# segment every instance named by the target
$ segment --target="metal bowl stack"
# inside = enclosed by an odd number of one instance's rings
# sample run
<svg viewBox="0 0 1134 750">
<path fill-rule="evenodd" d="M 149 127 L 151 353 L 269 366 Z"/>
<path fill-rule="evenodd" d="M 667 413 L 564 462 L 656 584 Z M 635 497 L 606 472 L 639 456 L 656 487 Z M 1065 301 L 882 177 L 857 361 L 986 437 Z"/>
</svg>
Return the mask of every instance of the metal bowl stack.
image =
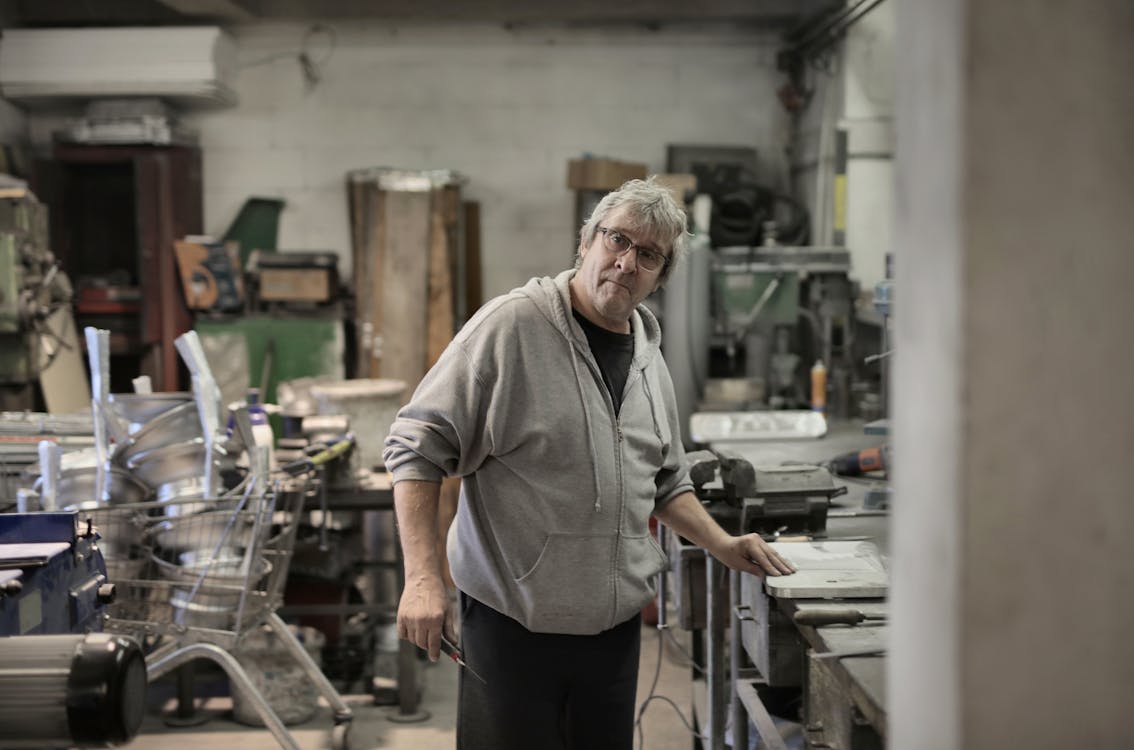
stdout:
<svg viewBox="0 0 1134 750">
<path fill-rule="evenodd" d="M 109 404 L 116 417 L 128 425 L 129 434 L 133 435 L 142 429 L 149 422 L 173 408 L 192 401 L 194 397 L 188 392 L 161 392 L 157 393 L 135 393 L 109 394 Z"/>
<path fill-rule="evenodd" d="M 206 466 L 209 456 L 196 403 L 182 397 L 186 394 L 147 394 L 149 400 L 118 397 L 118 408 L 131 417 L 140 417 L 155 410 L 163 403 L 168 407 L 143 423 L 127 440 L 116 446 L 113 457 L 115 463 L 126 468 L 138 479 L 154 489 L 156 500 L 160 502 L 170 502 L 186 499 L 202 499 L 206 494 L 205 480 Z M 170 396 L 162 400 L 158 396 Z M 206 509 L 202 505 L 195 510 Z"/>
</svg>

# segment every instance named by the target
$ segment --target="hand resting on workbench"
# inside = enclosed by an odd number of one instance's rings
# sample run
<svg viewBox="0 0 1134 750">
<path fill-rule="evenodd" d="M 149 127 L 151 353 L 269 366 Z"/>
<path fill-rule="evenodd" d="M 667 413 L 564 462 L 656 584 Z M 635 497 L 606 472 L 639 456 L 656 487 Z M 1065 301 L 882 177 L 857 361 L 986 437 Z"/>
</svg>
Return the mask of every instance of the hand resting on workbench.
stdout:
<svg viewBox="0 0 1134 750">
<path fill-rule="evenodd" d="M 655 514 L 667 527 L 704 549 L 723 564 L 732 569 L 761 576 L 769 575 L 774 576 L 786 575 L 796 572 L 796 568 L 781 556 L 756 533 L 734 536 L 725 531 L 707 512 L 692 492 L 685 492 L 671 500 Z"/>
</svg>

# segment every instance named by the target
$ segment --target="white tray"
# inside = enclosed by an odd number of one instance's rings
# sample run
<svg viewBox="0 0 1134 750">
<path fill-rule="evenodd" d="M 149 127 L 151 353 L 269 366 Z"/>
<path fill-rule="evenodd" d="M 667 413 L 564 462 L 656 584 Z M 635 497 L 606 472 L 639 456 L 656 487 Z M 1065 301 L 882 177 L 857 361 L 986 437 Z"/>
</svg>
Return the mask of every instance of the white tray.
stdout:
<svg viewBox="0 0 1134 750">
<path fill-rule="evenodd" d="M 888 590 L 888 574 L 875 545 L 869 542 L 855 541 L 829 541 L 825 542 L 777 542 L 770 545 L 779 555 L 797 567 L 797 573 L 785 576 L 768 576 L 765 580 L 765 589 L 770 596 L 789 599 L 816 598 L 866 598 L 885 597 Z"/>
<path fill-rule="evenodd" d="M 784 440 L 793 439 L 814 439 L 824 436 L 827 431 L 827 422 L 820 412 L 796 410 L 788 411 L 732 412 L 700 412 L 692 414 L 690 418 L 691 439 L 697 443 L 712 443 L 724 441 Z"/>
</svg>

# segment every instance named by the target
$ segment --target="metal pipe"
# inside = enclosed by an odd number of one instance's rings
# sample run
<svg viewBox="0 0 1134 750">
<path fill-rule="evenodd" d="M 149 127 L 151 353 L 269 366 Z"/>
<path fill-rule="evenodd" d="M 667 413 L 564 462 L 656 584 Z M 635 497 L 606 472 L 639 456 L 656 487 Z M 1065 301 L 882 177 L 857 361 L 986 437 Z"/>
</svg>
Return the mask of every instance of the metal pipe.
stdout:
<svg viewBox="0 0 1134 750">
<path fill-rule="evenodd" d="M 742 624 L 739 613 L 741 598 L 741 573 L 730 569 L 729 577 L 731 624 L 730 673 L 731 699 L 732 747 L 736 750 L 748 750 L 748 729 L 749 719 L 748 714 L 739 696 L 738 685 L 739 685 L 743 646 L 741 632 Z"/>
<path fill-rule="evenodd" d="M 706 634 L 708 701 L 707 750 L 724 750 L 724 729 L 726 714 L 726 693 L 724 655 L 725 617 L 723 602 L 725 590 L 723 567 L 714 557 L 706 552 L 706 591 L 707 603 Z"/>
<path fill-rule="evenodd" d="M 246 696 L 252 703 L 257 713 L 280 746 L 286 750 L 302 750 L 288 732 L 285 726 L 251 681 L 235 657 L 217 645 L 209 643 L 195 643 L 186 646 L 164 657 L 150 662 L 147 668 L 147 679 L 151 683 L 161 676 L 172 670 L 197 658 L 206 658 L 221 666 L 231 680 L 244 690 Z"/>
</svg>

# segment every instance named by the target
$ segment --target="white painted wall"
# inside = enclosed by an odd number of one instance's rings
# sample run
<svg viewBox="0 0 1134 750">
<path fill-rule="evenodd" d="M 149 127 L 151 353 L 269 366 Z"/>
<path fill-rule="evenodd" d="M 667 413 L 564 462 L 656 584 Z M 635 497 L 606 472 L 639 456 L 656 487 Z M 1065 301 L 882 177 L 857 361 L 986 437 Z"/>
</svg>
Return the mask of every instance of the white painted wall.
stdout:
<svg viewBox="0 0 1134 750">
<path fill-rule="evenodd" d="M 834 47 L 825 69 L 821 66 L 807 71 L 805 87 L 811 90 L 810 102 L 801 115 L 792 163 L 796 181 L 796 193 L 812 212 L 812 244 L 824 245 L 832 242 L 834 211 L 835 129 L 844 128 L 848 136 L 846 244 L 852 256 L 852 274 L 866 293 L 885 276 L 885 253 L 895 251 L 890 234 L 894 219 L 894 41 L 897 2 L 884 2 L 852 26 L 842 43 Z"/>
<path fill-rule="evenodd" d="M 28 137 L 27 117 L 22 110 L 6 100 L 0 98 L 0 143 L 6 144 L 21 143 L 26 141 Z"/>
<path fill-rule="evenodd" d="M 200 132 L 204 158 L 205 226 L 211 233 L 223 233 L 247 195 L 281 196 L 289 202 L 281 218 L 280 244 L 284 249 L 336 249 L 343 259 L 340 269 L 349 276 L 350 250 L 345 175 L 351 169 L 382 165 L 410 168 L 455 169 L 467 177 L 466 198 L 481 201 L 485 295 L 506 291 L 536 274 L 550 274 L 570 264 L 574 253 L 573 193 L 565 187 L 567 160 L 585 152 L 647 163 L 652 171 L 664 170 L 666 143 L 704 143 L 754 146 L 763 155 L 767 182 L 786 185 L 784 152 L 790 122 L 774 96 L 782 76 L 775 69 L 776 37 L 723 29 L 658 33 L 621 26 L 610 30 L 527 29 L 514 32 L 491 26 L 394 27 L 376 24 L 334 23 L 338 46 L 322 68 L 322 82 L 306 91 L 295 56 L 306 27 L 284 23 L 233 28 L 242 68 L 235 83 L 240 105 L 228 110 L 193 114 L 187 121 Z M 311 55 L 318 58 L 325 48 L 317 37 Z"/>
<path fill-rule="evenodd" d="M 885 277 L 885 254 L 894 250 L 891 235 L 894 218 L 894 108 L 895 88 L 894 65 L 897 2 L 883 2 L 852 27 L 846 38 L 843 53 L 843 111 L 840 124 L 848 134 L 846 243 L 851 250 L 855 276 L 867 291 Z"/>
</svg>

